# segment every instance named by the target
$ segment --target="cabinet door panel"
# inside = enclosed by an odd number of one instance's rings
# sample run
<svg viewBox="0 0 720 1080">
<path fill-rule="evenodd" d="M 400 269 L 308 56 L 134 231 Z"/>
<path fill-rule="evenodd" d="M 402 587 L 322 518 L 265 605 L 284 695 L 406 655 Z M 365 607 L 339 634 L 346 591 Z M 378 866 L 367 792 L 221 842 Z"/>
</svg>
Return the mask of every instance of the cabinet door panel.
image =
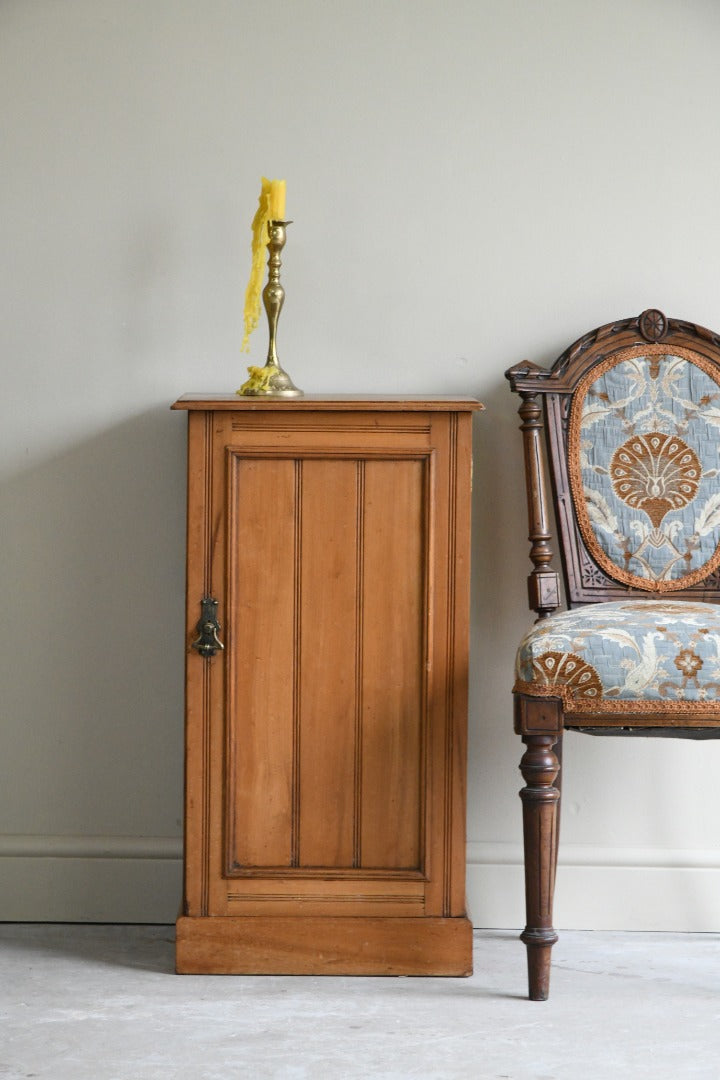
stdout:
<svg viewBox="0 0 720 1080">
<path fill-rule="evenodd" d="M 301 511 L 302 516 L 300 564 L 301 588 L 300 632 L 299 827 L 299 861 L 302 866 L 352 867 L 355 860 L 356 723 L 358 530 L 358 463 L 353 460 L 308 460 L 302 462 Z"/>
<path fill-rule="evenodd" d="M 421 777 L 425 717 L 424 684 L 425 660 L 427 534 L 424 477 L 425 463 L 416 460 L 396 461 L 367 461 L 364 478 L 364 549 L 362 595 L 362 728 L 361 861 L 365 867 L 419 868 L 421 860 Z"/>
<path fill-rule="evenodd" d="M 229 870 L 289 867 L 420 869 L 422 861 L 422 773 L 424 752 L 427 591 L 426 459 L 382 459 L 250 458 L 229 454 L 228 615 L 230 622 L 228 665 L 226 820 Z"/>
<path fill-rule="evenodd" d="M 292 823 L 293 813 L 295 658 L 295 605 L 296 467 L 292 461 L 253 459 L 229 456 L 229 513 L 227 599 L 227 718 L 228 772 L 226 788 L 226 823 L 230 867 L 291 866 L 293 859 Z"/>
</svg>

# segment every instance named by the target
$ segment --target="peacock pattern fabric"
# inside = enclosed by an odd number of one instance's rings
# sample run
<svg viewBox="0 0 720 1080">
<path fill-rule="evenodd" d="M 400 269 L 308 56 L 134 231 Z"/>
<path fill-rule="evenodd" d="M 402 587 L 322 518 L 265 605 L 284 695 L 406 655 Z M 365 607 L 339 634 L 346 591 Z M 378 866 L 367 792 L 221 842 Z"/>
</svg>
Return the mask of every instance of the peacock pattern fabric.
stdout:
<svg viewBox="0 0 720 1080">
<path fill-rule="evenodd" d="M 595 604 L 556 614 L 536 623 L 522 641 L 517 654 L 514 693 L 561 697 L 566 714 L 599 716 L 603 713 L 633 711 L 650 714 L 675 709 L 717 717 L 720 704 L 720 606 L 711 603 L 666 599 L 635 599 Z"/>
<path fill-rule="evenodd" d="M 720 563 L 720 377 L 714 364 L 690 350 L 657 345 L 621 349 L 595 367 L 579 383 L 572 400 L 568 429 L 568 453 L 570 485 L 581 535 L 592 557 L 610 578 L 636 588 L 661 593 L 690 587 L 710 574 Z"/>
</svg>

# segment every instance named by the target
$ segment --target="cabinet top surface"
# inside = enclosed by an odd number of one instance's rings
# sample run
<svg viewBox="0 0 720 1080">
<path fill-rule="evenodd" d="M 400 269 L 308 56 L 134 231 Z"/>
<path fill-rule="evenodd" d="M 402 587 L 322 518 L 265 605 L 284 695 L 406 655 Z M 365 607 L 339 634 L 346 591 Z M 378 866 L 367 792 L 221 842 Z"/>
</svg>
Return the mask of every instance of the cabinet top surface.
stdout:
<svg viewBox="0 0 720 1080">
<path fill-rule="evenodd" d="M 419 411 L 462 411 L 484 409 L 482 403 L 474 397 L 435 395 L 377 395 L 361 394 L 335 395 L 307 394 L 300 398 L 244 397 L 234 393 L 186 393 L 170 407 L 176 410 L 238 410 L 242 411 L 309 410 L 343 411 L 348 410 Z"/>
</svg>

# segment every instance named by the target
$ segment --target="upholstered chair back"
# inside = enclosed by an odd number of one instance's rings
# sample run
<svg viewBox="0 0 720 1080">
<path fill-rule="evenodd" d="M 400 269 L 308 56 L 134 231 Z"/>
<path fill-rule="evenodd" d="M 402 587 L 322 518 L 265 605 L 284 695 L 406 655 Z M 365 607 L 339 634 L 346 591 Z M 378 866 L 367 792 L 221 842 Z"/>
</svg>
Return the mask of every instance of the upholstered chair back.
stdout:
<svg viewBox="0 0 720 1080">
<path fill-rule="evenodd" d="M 720 599 L 720 340 L 700 326 L 668 319 L 653 309 L 634 319 L 600 328 L 576 342 L 547 372 L 530 365 L 518 365 L 509 373 L 515 387 L 529 401 L 545 401 L 553 483 L 557 497 L 558 523 L 569 604 L 610 600 L 635 595 Z"/>
<path fill-rule="evenodd" d="M 568 443 L 570 488 L 583 543 L 599 567 L 612 579 L 638 589 L 662 593 L 690 587 L 705 578 L 720 563 L 720 387 L 716 366 L 691 350 L 658 344 L 620 349 L 590 369 L 575 389 L 569 416 Z"/>
</svg>

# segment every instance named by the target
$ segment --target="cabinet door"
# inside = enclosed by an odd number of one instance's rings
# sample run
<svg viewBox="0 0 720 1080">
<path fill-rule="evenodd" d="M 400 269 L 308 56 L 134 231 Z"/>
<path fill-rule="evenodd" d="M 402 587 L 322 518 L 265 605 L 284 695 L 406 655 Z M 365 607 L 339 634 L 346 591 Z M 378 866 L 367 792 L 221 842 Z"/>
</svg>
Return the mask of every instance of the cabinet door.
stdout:
<svg viewBox="0 0 720 1080">
<path fill-rule="evenodd" d="M 466 526 L 469 448 L 454 414 L 396 413 L 222 413 L 198 415 L 190 446 L 203 465 L 197 469 L 197 553 L 189 577 L 188 619 L 197 621 L 199 593 L 216 596 L 225 649 L 210 660 L 188 657 L 188 765 L 187 900 L 190 914 L 459 915 L 464 908 L 464 784 L 462 779 L 466 665 L 461 644 L 467 619 L 467 544 L 457 539 Z"/>
</svg>

